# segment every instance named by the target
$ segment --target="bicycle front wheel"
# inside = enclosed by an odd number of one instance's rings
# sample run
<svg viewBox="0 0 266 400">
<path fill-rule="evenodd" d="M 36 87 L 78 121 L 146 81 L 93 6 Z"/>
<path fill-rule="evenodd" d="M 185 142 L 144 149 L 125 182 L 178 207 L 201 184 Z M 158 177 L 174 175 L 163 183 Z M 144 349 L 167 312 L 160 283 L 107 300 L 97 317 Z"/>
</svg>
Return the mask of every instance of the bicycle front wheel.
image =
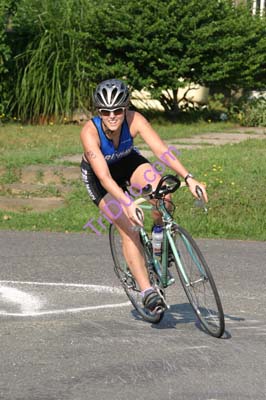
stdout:
<svg viewBox="0 0 266 400">
<path fill-rule="evenodd" d="M 174 229 L 173 237 L 178 257 L 176 257 L 175 263 L 179 277 L 188 299 L 201 324 L 206 331 L 213 336 L 218 338 L 223 335 L 225 327 L 223 310 L 220 298 L 213 278 L 209 268 L 197 244 L 186 230 L 180 226 L 176 225 Z"/>
<path fill-rule="evenodd" d="M 130 271 L 123 255 L 122 244 L 121 237 L 115 225 L 110 225 L 109 234 L 109 239 L 112 256 L 114 263 L 114 270 L 124 289 L 129 299 L 134 307 L 144 320 L 153 323 L 158 323 L 162 319 L 164 312 L 160 313 L 151 313 L 148 309 L 144 308 L 142 302 L 141 291 L 133 275 Z M 151 281 L 156 278 L 150 275 Z"/>
</svg>

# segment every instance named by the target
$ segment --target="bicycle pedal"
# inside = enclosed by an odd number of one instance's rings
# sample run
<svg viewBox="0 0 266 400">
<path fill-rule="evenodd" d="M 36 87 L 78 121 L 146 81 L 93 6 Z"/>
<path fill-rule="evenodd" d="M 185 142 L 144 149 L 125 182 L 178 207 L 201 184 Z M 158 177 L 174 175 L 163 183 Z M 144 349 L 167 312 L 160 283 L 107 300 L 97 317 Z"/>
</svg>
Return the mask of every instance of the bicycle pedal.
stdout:
<svg viewBox="0 0 266 400">
<path fill-rule="evenodd" d="M 166 309 L 162 306 L 157 306 L 153 311 L 152 313 L 156 314 L 160 314 L 164 312 L 165 310 Z"/>
<path fill-rule="evenodd" d="M 173 277 L 171 272 L 170 272 L 168 268 L 167 277 L 167 286 L 169 286 L 175 283 L 175 281 L 174 277 Z"/>
<path fill-rule="evenodd" d="M 175 283 L 175 279 L 173 277 L 169 277 L 167 282 L 167 286 L 169 286 Z"/>
<path fill-rule="evenodd" d="M 175 264 L 175 259 L 173 254 L 171 254 L 170 256 L 169 254 L 168 261 L 168 267 L 170 268 L 174 266 Z"/>
</svg>

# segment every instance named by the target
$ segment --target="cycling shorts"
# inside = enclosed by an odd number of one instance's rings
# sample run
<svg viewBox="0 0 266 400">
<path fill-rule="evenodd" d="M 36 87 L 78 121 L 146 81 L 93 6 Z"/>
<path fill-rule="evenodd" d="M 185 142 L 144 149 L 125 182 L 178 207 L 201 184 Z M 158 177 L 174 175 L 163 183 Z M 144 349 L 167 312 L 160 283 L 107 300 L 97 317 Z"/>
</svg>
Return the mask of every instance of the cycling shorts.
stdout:
<svg viewBox="0 0 266 400">
<path fill-rule="evenodd" d="M 130 154 L 124 157 L 116 163 L 109 165 L 109 169 L 112 177 L 120 187 L 125 188 L 128 181 L 129 182 L 132 175 L 137 168 L 139 166 L 145 163 L 150 163 L 147 159 L 137 152 L 133 150 Z M 98 178 L 91 167 L 83 158 L 80 167 L 81 167 L 82 179 L 86 187 L 89 196 L 98 207 L 100 200 L 108 193 L 101 184 Z"/>
</svg>

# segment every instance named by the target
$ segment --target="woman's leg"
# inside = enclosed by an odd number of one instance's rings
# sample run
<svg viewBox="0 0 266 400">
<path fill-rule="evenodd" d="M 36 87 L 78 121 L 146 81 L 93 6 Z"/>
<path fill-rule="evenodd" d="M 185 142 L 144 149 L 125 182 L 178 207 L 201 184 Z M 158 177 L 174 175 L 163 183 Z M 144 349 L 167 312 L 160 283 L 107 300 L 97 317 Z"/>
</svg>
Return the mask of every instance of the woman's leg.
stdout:
<svg viewBox="0 0 266 400">
<path fill-rule="evenodd" d="M 142 291 L 150 287 L 150 283 L 145 264 L 143 252 L 138 232 L 133 230 L 133 225 L 132 224 L 124 212 L 120 212 L 125 206 L 121 205 L 121 209 L 117 211 L 117 201 L 111 202 L 114 200 L 110 194 L 106 193 L 105 189 L 102 187 L 97 177 L 87 163 L 83 161 L 81 165 L 82 171 L 82 179 L 88 191 L 88 193 L 92 200 L 97 204 L 100 209 L 116 226 L 122 238 L 123 250 L 127 263 L 139 286 Z M 116 172 L 119 178 L 121 168 L 121 164 L 119 170 L 118 167 Z M 123 172 L 126 166 L 123 167 Z"/>
<path fill-rule="evenodd" d="M 117 219 L 113 219 L 117 212 L 117 207 L 114 207 L 110 202 L 113 198 L 110 194 L 106 194 L 102 199 L 99 204 L 99 208 L 110 218 L 116 226 L 122 238 L 123 252 L 128 265 L 138 284 L 142 292 L 143 291 L 151 286 L 148 276 L 141 244 L 138 231 L 134 230 L 134 226 L 126 216 L 123 212 Z M 111 214 L 108 213 L 108 208 L 111 212 Z M 125 207 L 121 205 L 122 208 Z"/>
<path fill-rule="evenodd" d="M 135 185 L 142 188 L 148 184 L 152 184 L 153 190 L 155 190 L 161 178 L 161 174 L 153 174 L 153 180 L 148 182 L 146 178 L 148 176 L 147 174 L 151 169 L 151 165 L 148 163 L 146 163 L 139 166 L 138 166 L 132 175 L 130 181 L 131 185 Z M 161 225 L 162 223 L 161 215 L 157 210 L 153 210 L 152 212 L 152 216 L 155 224 Z M 171 195 L 169 194 L 165 196 L 168 201 L 172 200 L 171 199 Z M 171 203 L 169 202 L 170 203 L 166 203 L 166 206 L 170 211 L 171 207 Z M 155 205 L 156 201 L 154 200 L 149 201 L 154 205 Z"/>
</svg>

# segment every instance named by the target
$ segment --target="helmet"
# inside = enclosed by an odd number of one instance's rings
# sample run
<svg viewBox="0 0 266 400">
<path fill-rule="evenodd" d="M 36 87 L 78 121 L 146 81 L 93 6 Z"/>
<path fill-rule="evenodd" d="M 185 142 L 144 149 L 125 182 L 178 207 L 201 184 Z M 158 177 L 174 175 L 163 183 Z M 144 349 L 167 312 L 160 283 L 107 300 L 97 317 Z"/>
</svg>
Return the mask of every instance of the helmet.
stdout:
<svg viewBox="0 0 266 400">
<path fill-rule="evenodd" d="M 94 95 L 94 104 L 96 108 L 107 108 L 109 109 L 117 107 L 127 107 L 129 103 L 130 96 L 128 88 L 125 83 L 120 80 L 116 79 L 110 79 L 102 82 L 97 86 Z"/>
</svg>

